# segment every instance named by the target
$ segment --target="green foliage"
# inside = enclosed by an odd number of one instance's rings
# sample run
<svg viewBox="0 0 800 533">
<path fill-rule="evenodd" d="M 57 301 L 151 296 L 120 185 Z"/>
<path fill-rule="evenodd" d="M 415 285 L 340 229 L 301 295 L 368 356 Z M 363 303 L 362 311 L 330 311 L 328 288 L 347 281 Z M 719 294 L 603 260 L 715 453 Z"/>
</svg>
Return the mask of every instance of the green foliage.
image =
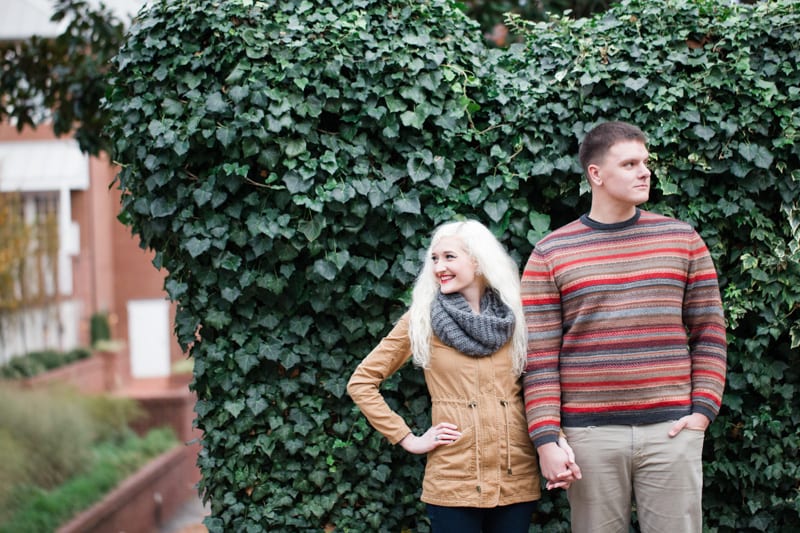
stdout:
<svg viewBox="0 0 800 533">
<path fill-rule="evenodd" d="M 5 383 L 0 386 L 0 449 L 3 453 L 4 463 L 0 470 L 0 520 L 8 518 L 11 512 L 18 508 L 23 489 L 50 490 L 91 467 L 91 447 L 100 442 L 112 443 L 130 435 L 129 425 L 139 414 L 139 407 L 132 399 L 104 396 L 83 396 L 72 390 L 61 387 L 27 389 Z"/>
<path fill-rule="evenodd" d="M 169 428 L 152 429 L 143 438 L 131 433 L 118 442 L 105 442 L 94 447 L 91 451 L 91 466 L 85 472 L 50 490 L 32 486 L 17 487 L 15 493 L 15 508 L 9 519 L 0 522 L 0 533 L 37 533 L 45 531 L 55 531 L 74 516 L 97 502 L 127 477 L 143 466 L 149 461 L 178 444 L 174 432 Z"/>
<path fill-rule="evenodd" d="M 107 341 L 111 339 L 111 331 L 107 313 L 93 313 L 90 319 L 90 341 L 92 346 L 96 346 L 98 342 Z"/>
<path fill-rule="evenodd" d="M 31 377 L 57 368 L 79 360 L 87 358 L 91 355 L 89 351 L 83 348 L 77 348 L 64 352 L 56 350 L 45 350 L 30 352 L 20 356 L 14 357 L 6 364 L 0 367 L 0 378 L 13 379 L 17 379 Z"/>
<path fill-rule="evenodd" d="M 119 176 L 126 216 L 146 245 L 157 250 L 156 262 L 171 272 L 165 288 L 179 303 L 176 319 L 179 342 L 192 346 L 199 427 L 204 431 L 203 486 L 212 504 L 211 530 L 244 529 L 266 523 L 304 529 L 330 521 L 339 527 L 355 529 L 381 519 L 389 529 L 415 522 L 420 460 L 408 457 L 371 434 L 354 444 L 350 436 L 354 414 L 344 389 L 353 363 L 404 309 L 400 300 L 417 271 L 422 243 L 433 224 L 451 218 L 478 181 L 474 176 L 453 187 L 455 162 L 468 148 L 457 134 L 467 129 L 472 103 L 464 94 L 481 62 L 483 48 L 474 23 L 446 3 L 376 2 L 159 2 L 134 27 L 117 60 L 118 75 L 109 96 L 116 159 L 125 164 Z M 413 406 L 410 416 L 421 416 L 422 383 L 417 375 L 392 393 L 395 404 Z M 489 190 L 472 191 L 476 206 Z M 388 462 L 396 465 L 389 480 Z"/>
<path fill-rule="evenodd" d="M 8 120 L 21 129 L 26 126 L 35 127 L 45 120 L 51 122 L 56 135 L 73 134 L 83 151 L 95 154 L 105 147 L 101 132 L 109 117 L 99 107 L 107 82 L 105 77 L 109 67 L 109 60 L 117 51 L 123 35 L 123 24 L 103 5 L 96 9 L 90 9 L 86 0 L 55 0 L 55 10 L 52 21 L 67 23 L 64 32 L 54 39 L 35 36 L 25 41 L 5 41 L 0 43 L 0 92 L 3 96 L 0 106 L 0 120 Z"/>
<path fill-rule="evenodd" d="M 800 166 L 797 134 L 800 123 L 800 74 L 797 43 L 800 36 L 800 9 L 796 2 L 770 2 L 747 8 L 710 2 L 630 2 L 611 9 L 606 14 L 577 22 L 558 17 L 543 25 L 511 20 L 528 40 L 498 57 L 497 64 L 508 74 L 491 78 L 496 85 L 481 105 L 491 111 L 481 143 L 503 181 L 523 180 L 518 195 L 529 198 L 534 209 L 551 215 L 556 227 L 587 207 L 588 196 L 574 155 L 584 133 L 597 121 L 617 118 L 638 124 L 649 134 L 656 188 L 648 208 L 688 221 L 700 231 L 713 254 L 720 276 L 729 327 L 729 376 L 723 408 L 706 444 L 706 487 L 704 499 L 707 527 L 721 531 L 788 531 L 800 526 L 798 491 L 798 423 L 800 384 L 797 371 L 800 326 L 797 319 L 800 302 Z M 510 214 L 511 219 L 525 219 L 526 208 Z M 512 160 L 494 154 L 517 153 Z M 503 106 L 491 105 L 499 97 Z"/>
<path fill-rule="evenodd" d="M 798 525 L 798 327 L 800 227 L 798 143 L 800 6 L 790 0 L 738 7 L 711 1 L 625 2 L 591 19 L 556 18 L 537 24 L 508 20 L 526 40 L 503 51 L 485 48 L 478 27 L 448 2 L 376 1 L 155 2 L 133 27 L 118 57 L 107 98 L 114 159 L 122 163 L 123 216 L 169 274 L 164 287 L 178 304 L 175 333 L 194 358 L 197 424 L 204 431 L 201 487 L 212 508 L 209 531 L 318 530 L 327 527 L 341 531 L 429 529 L 418 501 L 423 460 L 392 447 L 366 424 L 344 392 L 349 373 L 405 308 L 425 240 L 435 225 L 461 215 L 485 221 L 522 262 L 539 236 L 583 213 L 589 201 L 574 154 L 585 132 L 599 120 L 620 119 L 638 123 L 650 136 L 656 182 L 649 208 L 690 221 L 706 239 L 719 268 L 730 329 L 730 374 L 724 407 L 706 442 L 706 526 L 713 531 L 777 531 Z M 387 401 L 418 429 L 427 427 L 428 402 L 420 372 L 408 367 L 383 385 Z M 567 504 L 561 493 L 545 493 L 535 530 L 565 531 Z"/>
</svg>

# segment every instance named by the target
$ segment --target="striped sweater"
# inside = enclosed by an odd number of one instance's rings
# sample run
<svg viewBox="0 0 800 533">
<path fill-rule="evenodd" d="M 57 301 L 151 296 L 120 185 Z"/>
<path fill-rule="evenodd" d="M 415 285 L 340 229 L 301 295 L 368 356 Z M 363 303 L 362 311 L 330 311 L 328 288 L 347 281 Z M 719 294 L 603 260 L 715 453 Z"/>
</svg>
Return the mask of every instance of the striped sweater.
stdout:
<svg viewBox="0 0 800 533">
<path fill-rule="evenodd" d="M 719 410 L 726 373 L 726 332 L 716 273 L 706 245 L 688 224 L 639 209 L 631 220 L 616 224 L 600 224 L 585 216 L 555 231 L 536 244 L 522 276 L 522 296 L 528 330 L 528 348 L 524 390 L 529 433 L 536 447 L 557 440 L 560 427 L 580 427 L 615 424 L 629 425 L 665 422 L 699 411 L 713 421 Z"/>
</svg>

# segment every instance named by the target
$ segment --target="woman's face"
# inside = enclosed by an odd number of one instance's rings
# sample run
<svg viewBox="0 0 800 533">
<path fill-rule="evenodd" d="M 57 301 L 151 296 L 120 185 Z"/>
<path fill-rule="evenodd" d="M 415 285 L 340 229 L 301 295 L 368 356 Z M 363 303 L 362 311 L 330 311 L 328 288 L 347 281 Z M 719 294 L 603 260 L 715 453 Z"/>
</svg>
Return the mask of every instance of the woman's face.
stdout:
<svg viewBox="0 0 800 533">
<path fill-rule="evenodd" d="M 433 273 L 440 285 L 440 289 L 443 294 L 461 293 L 465 296 L 474 290 L 479 296 L 484 287 L 483 277 L 476 275 L 477 267 L 476 263 L 466 251 L 460 238 L 456 237 L 443 237 L 431 250 L 433 265 Z"/>
</svg>

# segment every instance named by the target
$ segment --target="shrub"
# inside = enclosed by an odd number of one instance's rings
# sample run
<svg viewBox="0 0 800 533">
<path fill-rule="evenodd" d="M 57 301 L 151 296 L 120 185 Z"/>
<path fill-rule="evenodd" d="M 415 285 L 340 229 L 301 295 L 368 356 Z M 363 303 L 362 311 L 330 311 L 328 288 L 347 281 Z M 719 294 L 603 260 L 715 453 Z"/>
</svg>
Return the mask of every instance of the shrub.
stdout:
<svg viewBox="0 0 800 533">
<path fill-rule="evenodd" d="M 637 123 L 649 136 L 655 191 L 647 208 L 688 221 L 702 234 L 713 256 L 719 273 L 729 331 L 728 381 L 720 415 L 710 428 L 706 442 L 704 509 L 708 528 L 723 531 L 789 531 L 800 527 L 800 502 L 798 498 L 800 382 L 797 370 L 800 323 L 795 317 L 800 309 L 800 149 L 797 139 L 800 116 L 800 73 L 797 42 L 800 37 L 800 5 L 795 2 L 764 2 L 752 7 L 688 1 L 653 2 L 627 1 L 592 19 L 580 21 L 557 18 L 536 25 L 513 19 L 517 31 L 526 37 L 525 43 L 497 56 L 493 90 L 487 94 L 482 153 L 504 182 L 520 181 L 517 197 L 529 198 L 529 206 L 512 207 L 506 215 L 510 221 L 550 219 L 553 228 L 587 210 L 588 198 L 575 153 L 584 133 L 599 120 L 619 119 Z M 542 503 L 545 510 L 567 509 L 563 496 L 551 505 L 549 492 Z M 491 105 L 498 94 L 504 106 Z"/>
<path fill-rule="evenodd" d="M 8 518 L 0 522 L 0 533 L 36 533 L 44 531 L 56 531 L 58 527 L 99 500 L 118 485 L 124 479 L 155 457 L 175 446 L 178 442 L 173 431 L 169 427 L 149 431 L 144 437 L 139 437 L 132 433 L 128 433 L 125 438 L 115 443 L 103 443 L 95 446 L 92 450 L 91 468 L 49 491 L 36 487 L 27 487 L 17 488 L 16 506 Z"/>
<path fill-rule="evenodd" d="M 83 359 L 88 358 L 91 354 L 87 349 L 81 348 L 76 348 L 65 352 L 54 350 L 45 350 L 30 352 L 26 354 L 12 358 L 11 360 L 0 368 L 0 377 L 10 379 L 17 379 L 31 377 L 36 375 L 68 364 Z"/>
<path fill-rule="evenodd" d="M 115 159 L 126 162 L 118 180 L 124 191 L 125 215 L 146 245 L 158 250 L 155 261 L 171 273 L 165 289 L 180 303 L 175 317 L 179 341 L 192 347 L 199 428 L 204 431 L 203 482 L 213 508 L 212 531 L 257 528 L 269 524 L 278 529 L 314 528 L 329 521 L 343 528 L 383 527 L 394 530 L 417 521 L 420 461 L 392 448 L 375 435 L 362 431 L 356 448 L 351 440 L 354 411 L 344 389 L 354 356 L 361 356 L 402 310 L 401 296 L 417 272 L 421 243 L 434 223 L 451 218 L 467 200 L 478 204 L 487 194 L 465 183 L 449 188 L 456 178 L 455 162 L 468 148 L 460 134 L 468 128 L 472 102 L 464 95 L 482 61 L 478 27 L 446 2 L 370 2 L 199 2 L 193 5 L 158 3 L 134 27 L 117 60 L 118 74 L 108 100 L 114 119 Z M 409 415 L 423 423 L 425 399 L 419 374 L 410 371 L 404 387 L 389 386 L 393 404 L 410 406 Z"/>
<path fill-rule="evenodd" d="M 111 332 L 107 313 L 94 313 L 90 318 L 90 332 L 91 346 L 96 346 L 97 343 L 103 341 L 107 341 L 111 339 Z"/>
<path fill-rule="evenodd" d="M 355 1 L 154 3 L 133 27 L 117 59 L 107 102 L 123 200 L 123 218 L 156 254 L 155 264 L 167 270 L 166 290 L 178 304 L 175 333 L 194 358 L 197 424 L 203 431 L 202 488 L 212 507 L 209 531 L 276 529 L 428 530 L 418 499 L 423 460 L 392 447 L 368 427 L 344 392 L 349 373 L 405 308 L 426 237 L 437 223 L 462 215 L 484 220 L 522 262 L 539 236 L 584 212 L 589 201 L 574 154 L 585 132 L 596 122 L 610 118 L 634 121 L 650 135 L 656 178 L 651 208 L 694 223 L 708 243 L 719 268 L 730 331 L 730 375 L 724 407 L 707 438 L 705 511 L 708 529 L 720 531 L 775 530 L 798 525 L 798 330 L 800 197 L 798 52 L 800 4 L 786 0 L 739 7 L 710 1 L 623 2 L 605 14 L 578 21 L 558 18 L 537 25 L 511 20 L 526 42 L 501 51 L 484 49 L 477 27 L 448 2 Z M 428 402 L 419 372 L 409 367 L 383 384 L 388 403 L 418 429 L 426 428 Z M 536 530 L 567 530 L 563 495 L 546 492 Z"/>
<path fill-rule="evenodd" d="M 87 468 L 91 459 L 91 448 L 96 442 L 117 440 L 130 434 L 129 424 L 138 413 L 138 407 L 133 399 L 97 396 L 87 397 L 65 388 L 28 389 L 5 384 L 0 387 L 0 449 L 9 460 L 2 468 L 0 479 L 0 517 L 6 515 L 16 500 L 16 492 L 27 486 L 38 487 L 43 490 L 52 489 Z"/>
</svg>

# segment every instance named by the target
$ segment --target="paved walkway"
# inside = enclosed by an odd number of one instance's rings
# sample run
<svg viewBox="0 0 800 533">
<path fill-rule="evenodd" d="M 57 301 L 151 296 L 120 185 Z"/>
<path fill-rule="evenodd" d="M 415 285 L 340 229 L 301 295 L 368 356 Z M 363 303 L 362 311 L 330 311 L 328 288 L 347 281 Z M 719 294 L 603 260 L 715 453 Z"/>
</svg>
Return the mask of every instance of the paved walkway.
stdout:
<svg viewBox="0 0 800 533">
<path fill-rule="evenodd" d="M 173 517 L 158 530 L 158 533 L 207 533 L 207 528 L 202 525 L 202 521 L 209 513 L 209 509 L 203 505 L 199 497 L 190 499 L 177 511 Z"/>
</svg>

